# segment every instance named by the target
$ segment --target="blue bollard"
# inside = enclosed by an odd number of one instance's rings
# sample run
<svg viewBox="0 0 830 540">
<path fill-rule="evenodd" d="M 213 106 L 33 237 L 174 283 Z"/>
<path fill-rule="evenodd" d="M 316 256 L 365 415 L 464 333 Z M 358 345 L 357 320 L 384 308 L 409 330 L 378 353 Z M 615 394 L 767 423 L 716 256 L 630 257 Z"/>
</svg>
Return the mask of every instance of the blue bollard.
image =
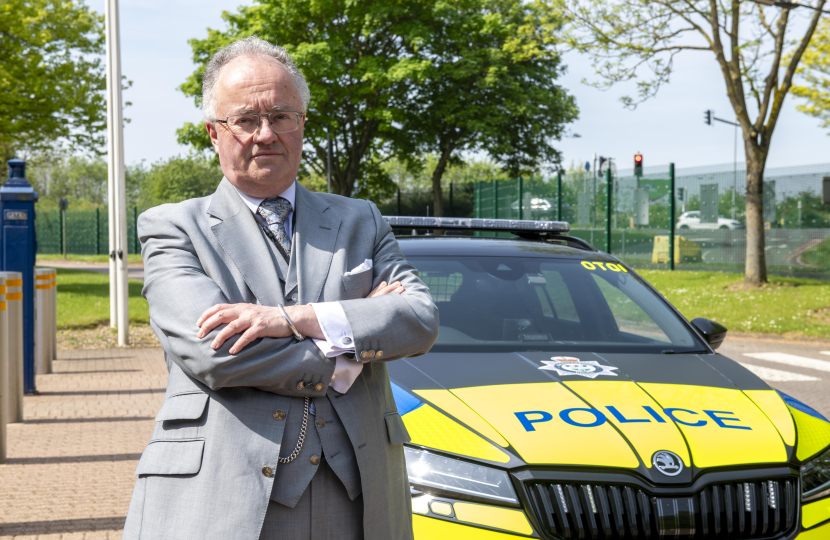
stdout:
<svg viewBox="0 0 830 540">
<path fill-rule="evenodd" d="M 24 393 L 30 395 L 35 393 L 34 360 L 34 272 L 36 257 L 35 204 L 38 199 L 38 194 L 25 178 L 25 161 L 14 159 L 8 161 L 9 169 L 9 178 L 0 189 L 0 269 L 7 271 L 21 272 L 23 279 L 23 323 Z"/>
</svg>

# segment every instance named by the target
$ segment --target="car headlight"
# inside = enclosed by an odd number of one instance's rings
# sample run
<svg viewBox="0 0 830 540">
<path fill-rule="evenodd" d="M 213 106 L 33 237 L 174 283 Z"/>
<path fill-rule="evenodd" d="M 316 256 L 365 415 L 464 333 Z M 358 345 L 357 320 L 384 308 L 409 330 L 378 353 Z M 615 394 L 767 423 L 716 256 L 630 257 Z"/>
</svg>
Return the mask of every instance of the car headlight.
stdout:
<svg viewBox="0 0 830 540">
<path fill-rule="evenodd" d="M 482 498 L 508 503 L 518 504 L 518 500 L 507 472 L 500 470 L 447 457 L 423 450 L 405 447 L 405 457 L 410 484 L 441 491 Z"/>
<path fill-rule="evenodd" d="M 830 448 L 825 451 L 801 466 L 802 490 L 802 501 L 806 502 L 828 496 L 830 496 Z"/>
</svg>

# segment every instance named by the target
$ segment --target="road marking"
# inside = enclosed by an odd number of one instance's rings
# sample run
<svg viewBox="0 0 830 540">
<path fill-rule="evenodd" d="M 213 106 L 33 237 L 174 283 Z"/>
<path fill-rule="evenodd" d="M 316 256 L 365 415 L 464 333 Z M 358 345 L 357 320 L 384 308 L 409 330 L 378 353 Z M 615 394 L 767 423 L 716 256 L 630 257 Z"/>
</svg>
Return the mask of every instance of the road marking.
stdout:
<svg viewBox="0 0 830 540">
<path fill-rule="evenodd" d="M 765 381 L 772 382 L 794 382 L 817 381 L 822 379 L 811 376 L 770 368 L 738 362 L 744 367 Z"/>
<path fill-rule="evenodd" d="M 820 354 L 826 355 L 830 355 L 830 351 L 820 351 Z"/>
<path fill-rule="evenodd" d="M 765 353 L 744 353 L 744 356 L 798 367 L 821 371 L 830 372 L 830 362 L 821 360 L 817 360 L 785 353 L 773 352 L 767 352 Z"/>
</svg>

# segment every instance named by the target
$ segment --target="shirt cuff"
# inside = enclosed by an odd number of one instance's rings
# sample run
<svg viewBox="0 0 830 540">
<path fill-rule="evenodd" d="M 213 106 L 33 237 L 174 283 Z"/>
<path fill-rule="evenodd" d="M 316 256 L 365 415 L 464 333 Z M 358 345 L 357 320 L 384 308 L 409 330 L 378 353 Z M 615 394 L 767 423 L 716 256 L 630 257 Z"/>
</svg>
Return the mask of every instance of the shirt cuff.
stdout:
<svg viewBox="0 0 830 540">
<path fill-rule="evenodd" d="M 325 340 L 330 348 L 329 352 L 325 351 L 318 342 L 323 340 L 314 340 L 315 342 L 328 357 L 333 357 L 349 352 L 355 352 L 354 341 L 352 330 L 341 304 L 338 302 L 323 302 L 310 304 L 314 310 L 324 336 Z"/>
<path fill-rule="evenodd" d="M 331 388 L 342 394 L 346 393 L 360 374 L 363 368 L 363 362 L 357 360 L 343 355 L 336 356 L 336 361 L 333 379 L 330 384 Z"/>
</svg>

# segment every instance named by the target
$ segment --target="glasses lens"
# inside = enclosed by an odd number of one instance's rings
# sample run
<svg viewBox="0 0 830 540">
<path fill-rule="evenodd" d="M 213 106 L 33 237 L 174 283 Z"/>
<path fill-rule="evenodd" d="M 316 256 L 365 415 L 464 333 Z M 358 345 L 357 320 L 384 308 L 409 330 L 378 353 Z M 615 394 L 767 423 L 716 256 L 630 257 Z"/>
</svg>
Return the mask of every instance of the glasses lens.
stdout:
<svg viewBox="0 0 830 540">
<path fill-rule="evenodd" d="M 299 126 L 299 114 L 295 112 L 276 112 L 269 115 L 272 130 L 276 133 L 284 133 L 296 130 Z"/>
<path fill-rule="evenodd" d="M 255 115 L 237 115 L 228 117 L 227 122 L 228 127 L 233 131 L 240 134 L 250 134 L 256 132 L 258 121 L 258 117 Z"/>
</svg>

